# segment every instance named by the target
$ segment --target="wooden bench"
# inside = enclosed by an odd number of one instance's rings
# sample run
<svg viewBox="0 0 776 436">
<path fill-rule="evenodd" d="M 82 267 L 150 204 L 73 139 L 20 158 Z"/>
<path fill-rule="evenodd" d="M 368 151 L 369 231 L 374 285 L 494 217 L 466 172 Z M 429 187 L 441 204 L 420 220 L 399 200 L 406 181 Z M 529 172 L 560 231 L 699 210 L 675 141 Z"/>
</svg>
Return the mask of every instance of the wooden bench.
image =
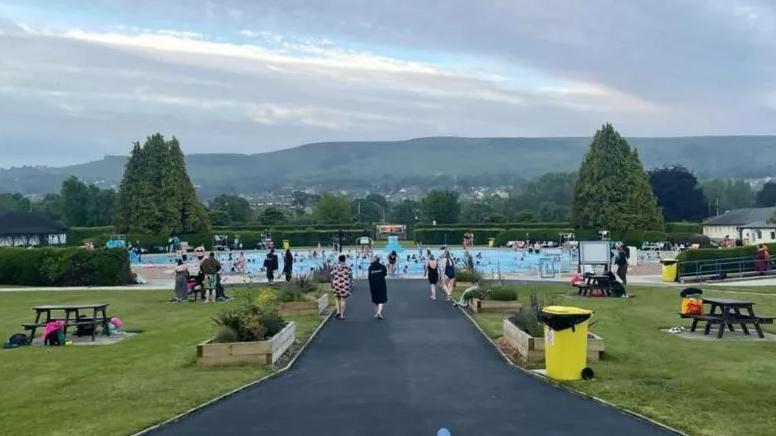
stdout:
<svg viewBox="0 0 776 436">
<path fill-rule="evenodd" d="M 719 325 L 717 337 L 722 339 L 726 325 L 730 332 L 736 331 L 732 325 L 739 324 L 744 335 L 749 335 L 749 330 L 746 325 L 752 325 L 760 338 L 765 338 L 760 325 L 763 324 L 774 324 L 774 317 L 755 316 L 753 309 L 754 303 L 745 301 L 715 298 L 702 298 L 703 303 L 711 306 L 709 312 L 701 314 L 679 314 L 682 319 L 692 319 L 691 332 L 695 332 L 698 322 L 705 322 L 704 334 L 707 335 L 711 332 L 712 325 Z"/>
</svg>

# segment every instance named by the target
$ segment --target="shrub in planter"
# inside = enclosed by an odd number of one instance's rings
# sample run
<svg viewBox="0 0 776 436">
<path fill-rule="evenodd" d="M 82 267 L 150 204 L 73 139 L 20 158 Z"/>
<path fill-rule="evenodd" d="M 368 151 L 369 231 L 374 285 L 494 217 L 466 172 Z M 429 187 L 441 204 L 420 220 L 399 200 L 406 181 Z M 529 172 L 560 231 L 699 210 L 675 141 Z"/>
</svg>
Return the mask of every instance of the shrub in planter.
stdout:
<svg viewBox="0 0 776 436">
<path fill-rule="evenodd" d="M 260 341 L 273 336 L 285 327 L 285 322 L 271 305 L 264 305 L 254 302 L 248 293 L 237 296 L 235 306 L 227 308 L 213 317 L 216 330 L 215 342 L 247 342 Z"/>
<path fill-rule="evenodd" d="M 490 290 L 487 294 L 487 299 L 498 301 L 514 301 L 518 299 L 517 293 L 513 288 L 505 286 L 498 286 L 490 289 Z"/>
<path fill-rule="evenodd" d="M 313 274 L 299 274 L 301 275 L 294 276 L 290 282 L 285 286 L 285 289 L 291 291 L 297 291 L 303 293 L 310 293 L 318 291 L 319 288 L 317 282 L 313 278 Z"/>
<path fill-rule="evenodd" d="M 558 305 L 561 300 L 559 296 L 555 295 L 544 295 L 540 297 L 536 294 L 531 294 L 529 299 L 530 301 L 529 305 L 523 306 L 516 312 L 508 317 L 508 320 L 521 329 L 534 337 L 539 337 L 544 335 L 544 325 L 539 320 L 539 314 L 542 308 L 547 306 Z"/>
</svg>

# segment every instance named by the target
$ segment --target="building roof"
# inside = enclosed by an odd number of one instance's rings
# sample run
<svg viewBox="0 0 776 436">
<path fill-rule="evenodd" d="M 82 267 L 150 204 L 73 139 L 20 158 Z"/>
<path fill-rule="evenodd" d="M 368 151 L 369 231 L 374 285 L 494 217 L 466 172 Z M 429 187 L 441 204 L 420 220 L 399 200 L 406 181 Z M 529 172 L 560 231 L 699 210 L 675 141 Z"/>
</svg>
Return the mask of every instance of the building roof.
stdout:
<svg viewBox="0 0 776 436">
<path fill-rule="evenodd" d="M 709 218 L 702 222 L 704 226 L 717 226 L 764 227 L 769 223 L 776 212 L 776 207 L 767 207 L 763 208 L 750 208 L 730 210 L 721 215 Z"/>
<path fill-rule="evenodd" d="M 8 212 L 0 212 L 0 236 L 5 235 L 45 234 L 56 234 L 66 232 L 66 227 L 41 215 L 32 213 L 10 211 Z"/>
</svg>

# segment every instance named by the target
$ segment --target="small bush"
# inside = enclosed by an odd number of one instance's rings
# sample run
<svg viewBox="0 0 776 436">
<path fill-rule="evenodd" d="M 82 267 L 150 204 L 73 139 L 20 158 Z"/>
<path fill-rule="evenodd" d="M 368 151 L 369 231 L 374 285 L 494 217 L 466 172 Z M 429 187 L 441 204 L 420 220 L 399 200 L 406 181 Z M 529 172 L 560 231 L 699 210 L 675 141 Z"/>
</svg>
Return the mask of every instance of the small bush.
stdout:
<svg viewBox="0 0 776 436">
<path fill-rule="evenodd" d="M 533 293 L 530 296 L 530 304 L 526 306 L 522 306 L 517 312 L 509 316 L 508 320 L 521 329 L 534 337 L 541 337 L 544 333 L 544 325 L 539 320 L 538 316 L 542 308 L 547 306 L 558 305 L 560 302 L 560 297 L 556 295 L 549 295 L 545 294 L 541 296 Z"/>
<path fill-rule="evenodd" d="M 466 269 L 462 269 L 455 272 L 455 278 L 457 282 L 461 282 L 478 283 L 482 278 L 482 274 L 474 270 Z"/>
<path fill-rule="evenodd" d="M 303 293 L 310 293 L 318 291 L 318 286 L 317 282 L 313 279 L 313 274 L 301 274 L 292 278 L 292 280 L 286 285 L 285 289 L 290 290 L 297 291 Z"/>
<path fill-rule="evenodd" d="M 273 304 L 265 304 L 255 302 L 262 300 L 263 289 L 257 300 L 247 291 L 236 295 L 234 306 L 230 307 L 215 315 L 213 319 L 216 328 L 213 342 L 247 342 L 264 340 L 275 335 L 285 326 L 285 322 L 276 311 Z"/>
<path fill-rule="evenodd" d="M 517 291 L 513 288 L 505 286 L 492 287 L 487 294 L 487 299 L 498 301 L 514 301 L 518 299 Z"/>
<path fill-rule="evenodd" d="M 316 283 L 329 283 L 331 280 L 331 268 L 329 264 L 324 262 L 321 266 L 314 269 L 312 275 L 312 280 Z"/>
</svg>

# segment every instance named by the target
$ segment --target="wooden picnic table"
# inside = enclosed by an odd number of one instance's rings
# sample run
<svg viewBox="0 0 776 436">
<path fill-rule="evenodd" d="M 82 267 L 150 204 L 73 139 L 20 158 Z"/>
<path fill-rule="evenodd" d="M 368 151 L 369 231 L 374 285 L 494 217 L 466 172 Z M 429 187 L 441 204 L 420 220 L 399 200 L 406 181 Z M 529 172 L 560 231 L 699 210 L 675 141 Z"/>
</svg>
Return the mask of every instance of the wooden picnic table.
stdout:
<svg viewBox="0 0 776 436">
<path fill-rule="evenodd" d="M 759 337 L 764 338 L 763 332 L 761 328 L 761 324 L 773 324 L 774 317 L 759 317 L 755 315 L 753 308 L 755 303 L 747 301 L 719 298 L 712 298 L 704 297 L 701 302 L 710 306 L 709 312 L 702 314 L 681 314 L 682 318 L 692 318 L 691 332 L 695 332 L 698 322 L 705 321 L 704 335 L 709 335 L 713 324 L 719 324 L 719 329 L 717 333 L 717 338 L 723 338 L 726 325 L 731 332 L 735 331 L 733 324 L 739 324 L 745 336 L 750 334 L 747 325 L 749 324 L 753 325 Z"/>
<path fill-rule="evenodd" d="M 43 327 L 49 322 L 59 320 L 64 322 L 65 334 L 68 327 L 76 326 L 92 326 L 92 342 L 96 339 L 95 331 L 98 325 L 102 325 L 104 334 L 108 336 L 108 318 L 106 312 L 109 304 L 105 303 L 94 303 L 90 304 L 71 304 L 49 305 L 40 305 L 32 308 L 36 313 L 34 322 L 22 324 L 25 329 L 31 330 L 29 342 L 31 343 L 34 338 L 35 332 L 38 327 Z M 51 312 L 63 312 L 64 318 L 53 317 Z M 81 318 L 82 311 L 91 312 L 91 318 Z M 40 320 L 45 314 L 45 321 Z"/>
<path fill-rule="evenodd" d="M 585 274 L 583 278 L 584 280 L 582 283 L 573 285 L 578 288 L 578 295 L 583 296 L 589 296 L 592 291 L 597 289 L 602 291 L 609 297 L 613 297 L 613 288 L 612 279 L 607 275 Z"/>
</svg>

